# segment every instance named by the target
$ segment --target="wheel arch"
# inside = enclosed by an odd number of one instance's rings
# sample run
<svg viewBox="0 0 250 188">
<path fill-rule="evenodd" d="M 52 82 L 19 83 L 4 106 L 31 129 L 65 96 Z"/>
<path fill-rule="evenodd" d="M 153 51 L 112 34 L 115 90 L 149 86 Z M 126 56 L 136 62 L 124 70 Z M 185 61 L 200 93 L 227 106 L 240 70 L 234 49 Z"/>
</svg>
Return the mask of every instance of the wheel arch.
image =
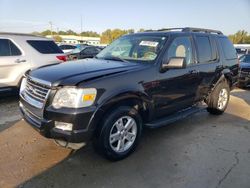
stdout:
<svg viewBox="0 0 250 188">
<path fill-rule="evenodd" d="M 152 105 L 151 100 L 148 96 L 143 93 L 139 92 L 127 91 L 129 92 L 124 92 L 110 97 L 104 101 L 99 106 L 91 118 L 90 122 L 88 126 L 88 129 L 94 131 L 98 128 L 100 123 L 105 116 L 111 111 L 120 106 L 129 106 L 133 107 L 138 111 L 142 118 L 142 119 L 146 121 L 152 117 Z"/>
<path fill-rule="evenodd" d="M 233 73 L 229 70 L 231 69 L 224 69 L 222 72 L 222 76 L 221 74 L 222 79 L 223 81 L 223 79 L 227 81 L 231 90 L 232 86 L 233 88 Z"/>
</svg>

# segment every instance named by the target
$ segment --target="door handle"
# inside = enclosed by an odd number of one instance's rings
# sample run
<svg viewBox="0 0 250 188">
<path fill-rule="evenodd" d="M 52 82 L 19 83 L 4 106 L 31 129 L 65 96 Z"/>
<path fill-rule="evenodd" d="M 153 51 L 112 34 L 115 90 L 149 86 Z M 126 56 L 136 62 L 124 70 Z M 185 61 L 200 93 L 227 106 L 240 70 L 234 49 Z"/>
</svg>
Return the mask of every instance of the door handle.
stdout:
<svg viewBox="0 0 250 188">
<path fill-rule="evenodd" d="M 15 63 L 22 63 L 27 61 L 23 59 L 24 60 L 17 59 L 16 58 Z"/>
<path fill-rule="evenodd" d="M 192 74 L 198 74 L 200 72 L 197 70 L 190 70 L 189 73 Z"/>
</svg>

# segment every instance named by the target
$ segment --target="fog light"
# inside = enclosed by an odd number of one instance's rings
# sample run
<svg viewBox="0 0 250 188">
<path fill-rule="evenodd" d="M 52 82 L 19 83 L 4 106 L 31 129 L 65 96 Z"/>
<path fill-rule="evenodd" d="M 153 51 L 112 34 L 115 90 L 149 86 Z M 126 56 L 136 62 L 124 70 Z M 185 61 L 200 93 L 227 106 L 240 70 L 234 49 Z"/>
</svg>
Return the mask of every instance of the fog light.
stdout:
<svg viewBox="0 0 250 188">
<path fill-rule="evenodd" d="M 58 129 L 60 129 L 64 131 L 72 131 L 73 125 L 74 124 L 68 123 L 55 121 L 55 127 Z"/>
</svg>

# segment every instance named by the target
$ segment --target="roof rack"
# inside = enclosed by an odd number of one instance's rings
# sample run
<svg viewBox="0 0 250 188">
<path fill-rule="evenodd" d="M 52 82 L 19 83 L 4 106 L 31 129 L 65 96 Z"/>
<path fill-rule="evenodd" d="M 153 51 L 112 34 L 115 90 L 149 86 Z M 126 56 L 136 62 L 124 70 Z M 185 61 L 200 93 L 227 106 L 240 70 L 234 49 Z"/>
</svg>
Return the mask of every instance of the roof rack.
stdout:
<svg viewBox="0 0 250 188">
<path fill-rule="evenodd" d="M 21 33 L 7 32 L 0 32 L 0 35 L 11 35 L 24 36 L 31 36 L 38 37 L 42 37 L 44 36 L 32 34 L 26 33 Z"/>
<path fill-rule="evenodd" d="M 200 32 L 209 33 L 213 33 L 221 35 L 223 34 L 221 31 L 217 30 L 208 29 L 198 28 L 186 27 L 185 29 L 184 27 L 182 31 L 185 32 Z"/>
<path fill-rule="evenodd" d="M 170 31 L 174 31 L 189 32 L 199 32 L 208 33 L 212 33 L 222 35 L 223 33 L 221 31 L 217 30 L 208 29 L 196 28 L 190 27 L 186 27 L 184 28 L 165 28 L 157 30 L 147 30 L 144 32 L 159 32 Z"/>
</svg>

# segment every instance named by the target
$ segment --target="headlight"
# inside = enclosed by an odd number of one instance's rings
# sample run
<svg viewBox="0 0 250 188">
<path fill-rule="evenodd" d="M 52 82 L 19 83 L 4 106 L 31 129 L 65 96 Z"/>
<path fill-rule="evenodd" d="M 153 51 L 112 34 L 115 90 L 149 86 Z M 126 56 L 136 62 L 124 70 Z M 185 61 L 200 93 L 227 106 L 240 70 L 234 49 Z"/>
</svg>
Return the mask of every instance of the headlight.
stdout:
<svg viewBox="0 0 250 188">
<path fill-rule="evenodd" d="M 24 77 L 22 80 L 19 91 L 19 94 L 21 94 L 25 89 L 27 81 L 28 80 Z"/>
<path fill-rule="evenodd" d="M 62 107 L 71 108 L 79 108 L 91 106 L 94 102 L 96 97 L 97 91 L 95 88 L 88 88 L 84 89 L 78 88 L 62 88 L 58 90 L 53 100 L 52 106 L 57 109 Z"/>
</svg>

